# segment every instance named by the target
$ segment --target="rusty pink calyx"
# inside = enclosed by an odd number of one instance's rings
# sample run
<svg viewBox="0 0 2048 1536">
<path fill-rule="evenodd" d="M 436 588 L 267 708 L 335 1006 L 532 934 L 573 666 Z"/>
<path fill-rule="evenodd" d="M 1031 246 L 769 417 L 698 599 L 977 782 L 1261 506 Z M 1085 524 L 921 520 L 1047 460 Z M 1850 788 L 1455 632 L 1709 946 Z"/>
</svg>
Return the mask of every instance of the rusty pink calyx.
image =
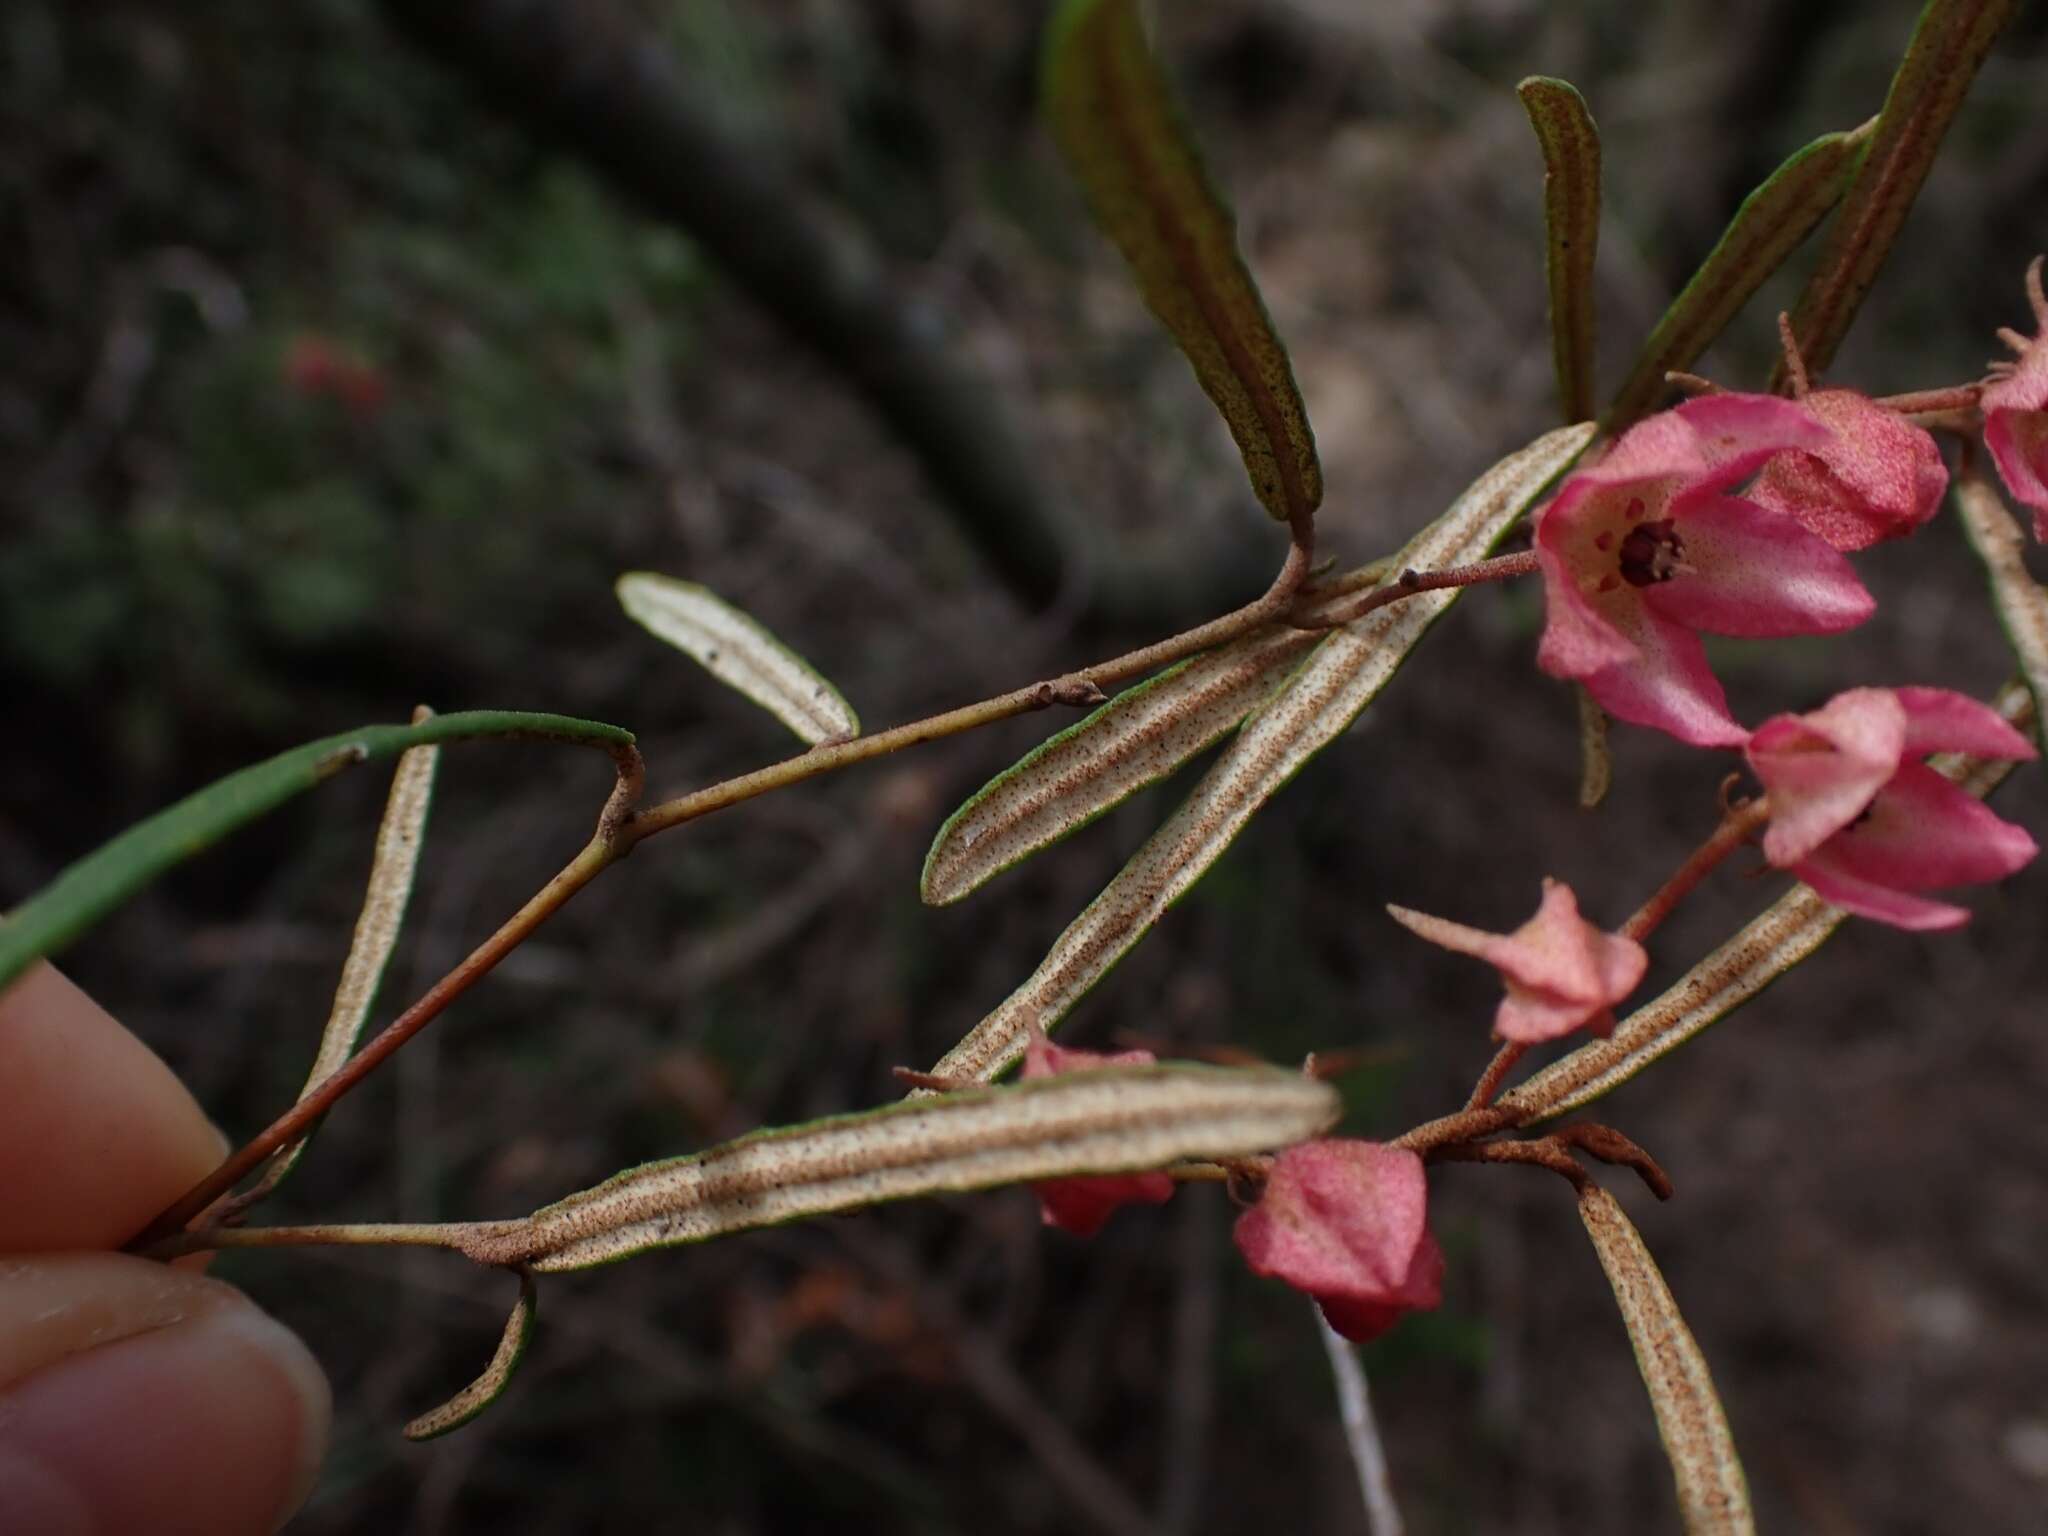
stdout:
<svg viewBox="0 0 2048 1536">
<path fill-rule="evenodd" d="M 1853 390 L 1829 389 L 1809 392 L 1797 402 L 1833 433 L 1829 441 L 1816 449 L 1789 449 L 1770 459 L 1746 494 L 1753 503 L 1788 516 L 1838 550 L 1852 551 L 1910 534 L 1938 512 L 1948 484 L 1948 472 L 1931 434 Z"/>
<path fill-rule="evenodd" d="M 1636 988 L 1647 967 L 1647 953 L 1635 939 L 1604 931 L 1581 917 L 1574 893 L 1563 883 L 1546 878 L 1538 913 L 1511 934 L 1494 934 L 1397 906 L 1387 908 L 1395 919 L 1431 943 L 1486 961 L 1500 972 L 1507 991 L 1496 1014 L 1494 1034 L 1503 1040 L 1529 1044 L 1557 1038 L 1581 1028 L 1604 1037 L 1613 1027 L 1612 1007 Z"/>
<path fill-rule="evenodd" d="M 1348 1339 L 1363 1342 L 1386 1332 L 1408 1311 L 1433 1309 L 1440 1304 L 1444 1259 L 1426 1224 L 1426 1181 L 1421 1158 L 1405 1149 L 1360 1140 L 1328 1139 L 1295 1146 L 1277 1156 L 1258 1203 L 1238 1218 L 1233 1241 L 1254 1273 L 1278 1279 L 1315 1298 L 1333 1329 Z"/>
</svg>

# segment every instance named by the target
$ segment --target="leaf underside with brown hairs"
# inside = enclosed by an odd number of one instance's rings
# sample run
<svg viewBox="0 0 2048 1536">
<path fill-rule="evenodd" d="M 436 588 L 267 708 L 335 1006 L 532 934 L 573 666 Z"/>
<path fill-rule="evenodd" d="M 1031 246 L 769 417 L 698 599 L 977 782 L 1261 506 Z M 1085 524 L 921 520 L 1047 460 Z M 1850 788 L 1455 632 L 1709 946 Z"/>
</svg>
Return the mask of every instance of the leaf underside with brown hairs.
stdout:
<svg viewBox="0 0 2048 1536">
<path fill-rule="evenodd" d="M 1169 331 L 1230 428 L 1260 502 L 1282 522 L 1307 518 L 1323 499 L 1322 475 L 1308 418 L 1286 353 L 1237 245 L 1234 218 L 1205 171 L 1172 90 L 1147 47 L 1135 0 L 1067 0 L 1049 25 L 1040 84 L 1046 118 L 1100 225 L 1121 250 L 1149 307 Z"/>
<path fill-rule="evenodd" d="M 1892 247 L 1986 54 L 2017 8 L 2017 0 L 1927 0 L 1890 88 L 1870 141 L 1825 238 L 1817 266 L 1792 313 L 1792 326 L 1809 374 L 1816 376 L 1828 367 Z M 1782 357 L 1773 372 L 1770 389 L 1783 390 L 1788 377 Z"/>
<path fill-rule="evenodd" d="M 1841 200 L 1860 155 L 1876 129 L 1876 117 L 1853 130 L 1822 135 L 1796 152 L 1744 199 L 1722 236 L 1659 320 L 1627 378 L 1610 404 L 1603 425 L 1614 436 L 1651 411 L 1667 393 L 1666 373 L 1687 369 L 1703 354 L 1766 279 L 1776 272 Z"/>
<path fill-rule="evenodd" d="M 1607 1039 L 1588 1042 L 1499 1097 L 1499 1107 L 1514 1112 L 1522 1125 L 1544 1121 L 1586 1107 L 1757 996 L 1771 983 L 1819 950 L 1848 916 L 1800 884 L 1731 937 L 1664 992 L 1626 1017 Z M 1988 795 L 2013 770 L 2014 763 L 1944 754 L 1929 764 L 1979 798 Z M 2017 728 L 2028 731 L 2034 719 L 2032 696 L 2022 684 L 2012 683 L 2003 688 L 1993 704 Z"/>
<path fill-rule="evenodd" d="M 881 1109 L 756 1133 L 697 1154 L 643 1165 L 514 1222 L 480 1225 L 457 1245 L 480 1263 L 529 1265 L 538 1272 L 568 1271 L 606 1264 L 652 1249 L 895 1200 L 1069 1176 L 1156 1169 L 1186 1158 L 1229 1158 L 1278 1149 L 1323 1133 L 1337 1120 L 1341 1103 L 1330 1085 L 1289 1070 L 1174 1064 L 1107 1068 L 894 1103 Z"/>
<path fill-rule="evenodd" d="M 442 1405 L 409 1421 L 401 1431 L 408 1440 L 423 1441 L 444 1435 L 469 1423 L 497 1400 L 507 1388 L 529 1345 L 537 1313 L 537 1293 L 532 1274 L 523 1270 L 519 1272 L 520 1294 L 507 1320 L 499 1344 L 483 1373 Z"/>
<path fill-rule="evenodd" d="M 1564 79 L 1533 75 L 1520 83 L 1516 90 L 1539 142 L 1545 162 L 1546 268 L 1554 367 L 1561 410 L 1567 423 L 1589 420 L 1594 416 L 1595 313 L 1594 274 L 1601 201 L 1601 141 L 1582 95 Z"/>
<path fill-rule="evenodd" d="M 359 1039 L 401 931 L 417 871 L 440 751 L 438 746 L 413 747 L 400 756 L 374 846 L 372 866 L 363 903 L 316 1055 L 298 1099 L 302 1100 L 347 1061 Z M 266 1197 L 292 1172 L 311 1139 L 310 1133 L 282 1149 L 241 1203 L 245 1206 Z M 414 725 L 432 717 L 434 712 L 422 705 L 413 715 Z"/>
<path fill-rule="evenodd" d="M 989 1081 L 1020 1056 L 1031 1024 L 1050 1029 L 1212 865 L 1255 813 L 1308 759 L 1341 734 L 1396 673 L 1409 652 L 1464 589 L 1428 591 L 1373 611 L 1331 633 L 1248 721 L 1180 806 L 1054 944 L 1033 974 L 940 1061 L 935 1074 Z M 1594 434 L 1591 423 L 1556 429 L 1501 461 L 1469 488 L 1447 513 L 1416 536 L 1391 564 L 1393 582 L 1404 568 L 1439 569 L 1482 558 L 1549 483 L 1570 464 Z"/>
<path fill-rule="evenodd" d="M 1995 488 L 1974 464 L 1967 464 L 1955 483 L 1955 499 L 1970 543 L 1987 571 L 1996 611 L 2019 664 L 2022 677 L 2033 696 L 2037 735 L 2044 712 L 2048 710 L 2048 592 L 2032 576 L 2025 563 L 2026 534 Z"/>
<path fill-rule="evenodd" d="M 1183 663 L 1121 694 L 1075 725 L 1046 741 L 967 800 L 938 831 L 923 867 L 921 894 L 927 904 L 944 905 L 961 899 L 998 874 L 1087 825 L 1133 793 L 1170 774 L 1232 730 L 1283 681 L 1320 637 L 1308 631 L 1263 630 Z"/>
<path fill-rule="evenodd" d="M 1609 743 L 1609 717 L 1584 684 L 1574 684 L 1578 715 L 1581 770 L 1578 803 L 1582 809 L 1596 809 L 1604 800 L 1612 784 L 1612 759 Z"/>
<path fill-rule="evenodd" d="M 691 656 L 713 676 L 767 710 L 809 745 L 855 736 L 860 721 L 839 690 L 803 658 L 752 617 L 703 586 L 650 572 L 630 572 L 617 579 L 616 594 L 626 613 L 655 636 Z"/>
<path fill-rule="evenodd" d="M 1578 1210 L 1612 1288 L 1648 1392 L 1674 1477 L 1685 1531 L 1691 1536 L 1749 1536 L 1754 1527 L 1746 1481 L 1727 1420 L 1706 1361 L 1645 1244 L 1612 1195 L 1591 1184 L 1580 1193 Z"/>
</svg>

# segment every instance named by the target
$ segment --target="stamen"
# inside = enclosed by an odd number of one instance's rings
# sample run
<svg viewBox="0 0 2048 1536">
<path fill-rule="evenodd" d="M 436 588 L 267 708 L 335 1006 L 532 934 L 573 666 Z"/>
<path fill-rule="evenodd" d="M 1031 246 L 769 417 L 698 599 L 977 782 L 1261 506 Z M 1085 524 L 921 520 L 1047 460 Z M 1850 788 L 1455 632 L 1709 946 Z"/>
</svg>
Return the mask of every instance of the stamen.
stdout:
<svg viewBox="0 0 2048 1536">
<path fill-rule="evenodd" d="M 1662 583 L 1690 569 L 1684 561 L 1684 549 L 1670 519 L 1644 523 L 1632 530 L 1622 543 L 1619 555 L 1619 575 L 1632 586 L 1641 587 Z"/>
</svg>

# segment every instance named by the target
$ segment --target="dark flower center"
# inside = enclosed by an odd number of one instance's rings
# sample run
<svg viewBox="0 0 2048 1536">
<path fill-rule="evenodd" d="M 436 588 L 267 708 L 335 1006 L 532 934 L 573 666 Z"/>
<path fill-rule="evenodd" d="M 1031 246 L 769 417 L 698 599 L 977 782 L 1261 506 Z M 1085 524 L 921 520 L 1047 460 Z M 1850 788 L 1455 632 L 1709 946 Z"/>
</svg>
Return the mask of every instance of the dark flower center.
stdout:
<svg viewBox="0 0 2048 1536">
<path fill-rule="evenodd" d="M 1686 569 L 1683 545 L 1675 531 L 1671 520 L 1643 522 L 1631 530 L 1622 541 L 1619 550 L 1619 571 L 1624 580 L 1635 587 L 1643 587 L 1668 581 Z"/>
</svg>

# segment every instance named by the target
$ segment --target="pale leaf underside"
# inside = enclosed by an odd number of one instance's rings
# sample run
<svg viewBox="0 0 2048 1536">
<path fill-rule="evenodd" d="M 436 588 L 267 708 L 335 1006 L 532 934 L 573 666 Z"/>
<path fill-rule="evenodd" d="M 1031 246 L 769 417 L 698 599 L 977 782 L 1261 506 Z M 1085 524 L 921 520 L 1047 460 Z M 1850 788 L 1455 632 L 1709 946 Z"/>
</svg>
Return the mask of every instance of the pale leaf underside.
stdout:
<svg viewBox="0 0 2048 1536">
<path fill-rule="evenodd" d="M 1463 589 L 1449 588 L 1424 593 L 1374 611 L 1328 635 L 1276 693 L 1251 717 L 1183 803 L 1058 940 L 1032 975 L 933 1068 L 940 1075 L 989 1080 L 1020 1056 L 1030 1024 L 1050 1029 L 1214 862 L 1253 815 L 1317 751 L 1341 734 L 1396 672 L 1410 650 Z M 1434 570 L 1482 558 L 1527 506 L 1584 447 L 1595 429 L 1583 424 L 1555 430 L 1501 461 L 1398 554 L 1391 569 Z"/>
<path fill-rule="evenodd" d="M 1085 825 L 1136 791 L 1166 776 L 1236 727 L 1288 674 L 1319 638 L 1309 631 L 1261 631 L 1193 659 L 1123 693 L 1074 726 L 1048 740 L 968 800 L 940 829 L 925 862 L 921 890 L 925 902 L 939 906 L 961 899 L 998 874 Z"/>
<path fill-rule="evenodd" d="M 409 1421 L 401 1431 L 407 1439 L 419 1441 L 435 1438 L 467 1424 L 497 1400 L 509 1384 L 529 1344 L 537 1314 L 537 1293 L 531 1273 L 519 1272 L 520 1294 L 507 1320 L 499 1344 L 482 1374 L 443 1404 Z"/>
<path fill-rule="evenodd" d="M 346 1062 L 361 1034 L 400 933 L 414 883 L 441 749 L 437 745 L 411 748 L 399 757 L 375 843 L 366 893 L 314 1061 L 299 1095 L 302 1100 Z M 291 1172 L 306 1149 L 310 1136 L 292 1142 L 269 1164 L 250 1196 L 259 1199 L 274 1190 Z M 415 725 L 433 716 L 423 705 L 414 714 Z"/>
<path fill-rule="evenodd" d="M 1754 1530 L 1747 1485 L 1728 1422 L 1703 1355 L 1646 1246 L 1614 1198 L 1598 1186 L 1589 1186 L 1580 1196 L 1578 1210 L 1612 1288 L 1653 1407 L 1659 1432 L 1672 1468 L 1687 1536 L 1744 1536 Z"/>
<path fill-rule="evenodd" d="M 529 1264 L 538 1272 L 568 1271 L 609 1263 L 643 1251 L 890 1201 L 1067 1176 L 1158 1168 L 1185 1158 L 1229 1158 L 1282 1148 L 1322 1133 L 1334 1123 L 1341 1107 L 1333 1089 L 1316 1079 L 1273 1068 L 1222 1068 L 1176 1063 L 1103 1069 L 902 1102 L 881 1109 L 753 1134 L 694 1155 L 635 1168 L 515 1222 L 480 1225 L 458 1243 L 473 1259 L 493 1264 Z"/>
<path fill-rule="evenodd" d="M 626 613 L 655 636 L 689 655 L 720 681 L 757 703 L 810 745 L 857 735 L 859 719 L 840 692 L 805 660 L 753 618 L 700 585 L 649 572 L 631 572 L 618 579 L 616 593 Z"/>
</svg>

